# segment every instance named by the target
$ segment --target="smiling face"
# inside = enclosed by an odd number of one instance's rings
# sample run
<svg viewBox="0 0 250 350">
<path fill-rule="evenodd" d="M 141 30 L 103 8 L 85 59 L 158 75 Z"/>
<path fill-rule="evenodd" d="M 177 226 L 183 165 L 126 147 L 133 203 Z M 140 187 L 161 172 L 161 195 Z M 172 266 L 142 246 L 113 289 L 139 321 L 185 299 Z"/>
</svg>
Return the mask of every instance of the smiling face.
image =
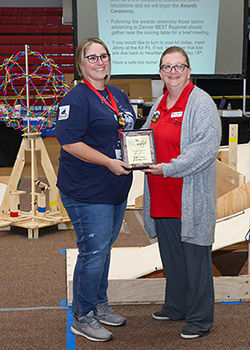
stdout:
<svg viewBox="0 0 250 350">
<path fill-rule="evenodd" d="M 83 74 L 83 75 L 92 85 L 98 89 L 100 89 L 104 88 L 104 79 L 108 73 L 110 68 L 110 61 L 104 62 L 99 58 L 97 62 L 95 63 L 90 63 L 88 59 L 83 57 L 81 65 L 81 70 Z M 86 50 L 84 56 L 89 56 L 91 55 L 100 56 L 108 53 L 105 49 L 101 44 L 97 43 L 92 43 Z"/>
<path fill-rule="evenodd" d="M 185 67 L 185 69 L 180 73 L 176 72 L 176 71 L 173 67 L 170 73 L 165 73 L 161 68 L 159 72 L 161 78 L 164 82 L 168 90 L 171 91 L 171 89 L 173 89 L 177 92 L 181 93 L 190 80 L 191 70 L 191 68 Z M 166 55 L 162 57 L 161 64 L 162 65 L 169 65 L 173 66 L 178 64 L 182 64 L 189 65 L 184 56 L 179 52 L 174 52 L 172 53 L 166 54 Z"/>
</svg>

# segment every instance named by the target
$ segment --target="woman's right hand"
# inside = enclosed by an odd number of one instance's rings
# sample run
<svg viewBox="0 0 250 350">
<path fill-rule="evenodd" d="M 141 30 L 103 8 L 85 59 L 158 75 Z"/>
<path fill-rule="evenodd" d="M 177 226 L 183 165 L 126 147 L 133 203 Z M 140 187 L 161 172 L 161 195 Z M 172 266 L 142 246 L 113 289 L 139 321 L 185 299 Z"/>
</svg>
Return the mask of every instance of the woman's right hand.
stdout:
<svg viewBox="0 0 250 350">
<path fill-rule="evenodd" d="M 118 159 L 113 159 L 109 158 L 109 161 L 107 166 L 110 171 L 114 173 L 114 174 L 118 176 L 123 175 L 128 175 L 130 174 L 132 170 L 129 170 L 133 167 L 132 166 Z"/>
<path fill-rule="evenodd" d="M 128 164 L 118 159 L 112 159 L 82 142 L 78 142 L 78 143 L 71 144 L 67 144 L 62 146 L 65 151 L 82 160 L 91 163 L 100 165 L 105 166 L 112 172 L 116 175 L 127 175 L 131 173 L 131 170 L 128 169 L 133 168 Z M 125 168 L 127 169 L 129 170 L 125 170 Z"/>
</svg>

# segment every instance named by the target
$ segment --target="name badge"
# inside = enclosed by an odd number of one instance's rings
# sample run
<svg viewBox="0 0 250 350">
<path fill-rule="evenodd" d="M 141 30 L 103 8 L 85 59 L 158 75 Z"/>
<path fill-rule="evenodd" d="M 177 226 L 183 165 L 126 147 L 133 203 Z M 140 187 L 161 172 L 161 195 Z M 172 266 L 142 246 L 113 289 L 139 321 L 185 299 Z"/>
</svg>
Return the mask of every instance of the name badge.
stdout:
<svg viewBox="0 0 250 350">
<path fill-rule="evenodd" d="M 174 112 L 172 113 L 171 114 L 171 118 L 173 118 L 182 117 L 183 113 L 184 112 Z"/>
</svg>

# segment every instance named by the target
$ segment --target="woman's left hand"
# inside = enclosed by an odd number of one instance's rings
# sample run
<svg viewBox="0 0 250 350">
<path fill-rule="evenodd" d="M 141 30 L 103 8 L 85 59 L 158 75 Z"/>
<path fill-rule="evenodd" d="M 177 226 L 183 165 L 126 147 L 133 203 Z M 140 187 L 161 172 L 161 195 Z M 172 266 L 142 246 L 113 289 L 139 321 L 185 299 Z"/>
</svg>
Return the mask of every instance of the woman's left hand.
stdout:
<svg viewBox="0 0 250 350">
<path fill-rule="evenodd" d="M 142 171 L 146 173 L 148 173 L 154 175 L 163 175 L 162 164 L 160 163 L 161 164 L 151 165 L 150 165 L 149 169 L 143 169 Z"/>
</svg>

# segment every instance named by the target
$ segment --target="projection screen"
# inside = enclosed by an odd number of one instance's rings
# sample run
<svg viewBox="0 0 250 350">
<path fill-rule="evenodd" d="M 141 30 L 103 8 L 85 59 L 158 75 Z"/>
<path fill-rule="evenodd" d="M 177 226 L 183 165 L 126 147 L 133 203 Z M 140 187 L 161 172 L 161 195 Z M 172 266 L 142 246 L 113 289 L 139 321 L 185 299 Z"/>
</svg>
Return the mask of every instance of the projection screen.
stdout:
<svg viewBox="0 0 250 350">
<path fill-rule="evenodd" d="M 76 49 L 77 44 L 86 37 L 97 36 L 105 42 L 111 52 L 112 78 L 154 78 L 158 75 L 160 55 L 168 47 L 174 45 L 180 46 L 188 52 L 192 69 L 192 75 L 198 78 L 242 78 L 246 77 L 247 55 L 247 27 L 248 5 L 247 0 L 104 0 L 73 0 L 74 45 Z"/>
</svg>

